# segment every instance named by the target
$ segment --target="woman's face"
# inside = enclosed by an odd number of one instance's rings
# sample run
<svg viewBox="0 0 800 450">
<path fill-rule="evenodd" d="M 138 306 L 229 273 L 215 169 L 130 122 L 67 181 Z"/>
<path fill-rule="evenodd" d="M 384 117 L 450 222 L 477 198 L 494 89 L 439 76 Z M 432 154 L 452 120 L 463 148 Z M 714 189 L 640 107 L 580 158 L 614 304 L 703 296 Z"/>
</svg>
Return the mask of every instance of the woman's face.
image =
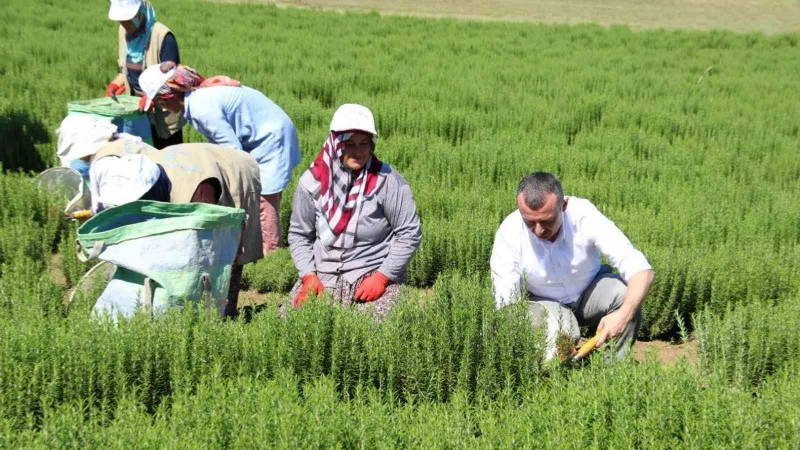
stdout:
<svg viewBox="0 0 800 450">
<path fill-rule="evenodd" d="M 131 34 L 135 32 L 136 30 L 136 26 L 135 26 L 133 21 L 131 20 L 128 20 L 124 21 L 120 21 L 121 26 L 125 29 L 126 33 Z"/>
<path fill-rule="evenodd" d="M 374 150 L 374 145 L 372 141 L 372 135 L 361 131 L 353 131 L 349 139 L 344 142 L 345 145 L 342 156 L 342 163 L 348 168 L 353 171 L 361 170 L 365 166 L 372 155 Z"/>
<path fill-rule="evenodd" d="M 179 113 L 183 111 L 184 107 L 184 102 L 178 96 L 174 96 L 176 97 L 168 100 L 158 97 L 156 98 L 155 103 L 165 110 L 174 113 Z"/>
</svg>

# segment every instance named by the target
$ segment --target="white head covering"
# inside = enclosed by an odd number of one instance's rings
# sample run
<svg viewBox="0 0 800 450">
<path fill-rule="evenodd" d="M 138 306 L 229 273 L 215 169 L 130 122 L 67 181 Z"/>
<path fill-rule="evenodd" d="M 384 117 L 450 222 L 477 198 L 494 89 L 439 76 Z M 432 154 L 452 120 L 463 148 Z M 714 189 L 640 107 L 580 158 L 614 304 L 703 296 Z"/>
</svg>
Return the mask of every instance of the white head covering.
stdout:
<svg viewBox="0 0 800 450">
<path fill-rule="evenodd" d="M 110 20 L 119 21 L 123 21 L 132 19 L 135 16 L 144 0 L 110 0 L 110 6 L 108 16 Z"/>
<path fill-rule="evenodd" d="M 58 137 L 57 148 L 57 154 L 63 163 L 95 154 L 103 145 L 110 141 L 112 137 L 118 130 L 117 126 L 111 123 L 111 119 L 104 119 L 86 115 L 68 115 L 61 123 L 56 133 Z"/>
<path fill-rule="evenodd" d="M 102 204 L 105 208 L 122 205 L 139 199 L 151 189 L 159 179 L 160 171 L 158 165 L 145 155 L 137 154 L 133 154 L 120 157 L 108 156 L 93 162 L 90 171 L 90 179 L 92 194 L 92 208 L 97 213 L 98 205 Z"/>
<path fill-rule="evenodd" d="M 153 65 L 144 70 L 141 74 L 139 80 L 140 87 L 144 93 L 147 99 L 144 109 L 146 111 L 150 109 L 150 106 L 161 88 L 175 74 L 176 70 L 175 68 L 169 69 L 166 73 L 162 72 L 160 65 Z"/>
<path fill-rule="evenodd" d="M 356 130 L 366 132 L 377 137 L 377 133 L 372 112 L 367 107 L 357 104 L 342 104 L 336 111 L 333 116 L 330 126 L 330 131 L 337 132 Z"/>
</svg>

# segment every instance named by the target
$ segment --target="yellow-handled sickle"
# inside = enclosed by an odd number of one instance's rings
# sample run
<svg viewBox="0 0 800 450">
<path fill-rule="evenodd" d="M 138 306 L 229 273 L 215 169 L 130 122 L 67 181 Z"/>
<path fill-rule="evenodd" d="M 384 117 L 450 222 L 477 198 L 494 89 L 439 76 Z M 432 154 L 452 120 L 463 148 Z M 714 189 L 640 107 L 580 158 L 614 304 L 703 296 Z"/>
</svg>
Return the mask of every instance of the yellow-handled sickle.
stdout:
<svg viewBox="0 0 800 450">
<path fill-rule="evenodd" d="M 77 220 L 81 222 L 85 221 L 92 217 L 92 213 L 91 210 L 81 210 L 75 212 L 71 214 L 66 214 L 67 218 L 70 219 Z"/>
<path fill-rule="evenodd" d="M 594 350 L 600 337 L 599 331 L 595 336 L 582 345 L 578 350 L 576 354 L 572 356 L 572 360 L 575 361 L 579 360 L 583 358 L 587 355 L 593 350 Z"/>
<path fill-rule="evenodd" d="M 566 359 L 562 365 L 569 365 L 575 363 L 579 361 L 589 354 L 590 352 L 596 348 L 597 344 L 602 333 L 602 329 L 598 329 L 596 335 L 587 341 L 573 354 L 571 358 Z"/>
</svg>

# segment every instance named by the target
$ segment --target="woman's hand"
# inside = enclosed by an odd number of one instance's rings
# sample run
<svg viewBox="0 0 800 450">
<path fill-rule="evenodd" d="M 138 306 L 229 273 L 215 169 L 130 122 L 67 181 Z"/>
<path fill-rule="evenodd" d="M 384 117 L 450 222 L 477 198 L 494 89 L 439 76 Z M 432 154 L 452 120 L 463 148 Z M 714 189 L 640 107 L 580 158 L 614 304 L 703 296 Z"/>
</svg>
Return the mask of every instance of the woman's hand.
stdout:
<svg viewBox="0 0 800 450">
<path fill-rule="evenodd" d="M 313 292 L 319 299 L 323 291 L 323 286 L 317 275 L 314 273 L 309 273 L 302 277 L 302 286 L 300 290 L 293 300 L 293 304 L 294 308 L 298 308 L 308 299 L 309 291 Z"/>
<path fill-rule="evenodd" d="M 120 72 L 111 82 L 107 87 L 106 92 L 106 97 L 109 97 L 113 95 L 123 95 L 125 92 L 125 76 Z"/>
<path fill-rule="evenodd" d="M 391 283 L 390 279 L 380 272 L 376 271 L 374 274 L 368 277 L 361 282 L 354 296 L 354 299 L 363 302 L 371 302 L 380 298 L 384 293 L 387 286 Z"/>
<path fill-rule="evenodd" d="M 155 102 L 151 102 L 147 110 L 145 110 L 147 103 L 148 98 L 146 96 L 142 96 L 139 101 L 138 104 L 138 108 L 140 112 L 148 112 L 148 111 L 153 109 L 155 104 Z"/>
</svg>

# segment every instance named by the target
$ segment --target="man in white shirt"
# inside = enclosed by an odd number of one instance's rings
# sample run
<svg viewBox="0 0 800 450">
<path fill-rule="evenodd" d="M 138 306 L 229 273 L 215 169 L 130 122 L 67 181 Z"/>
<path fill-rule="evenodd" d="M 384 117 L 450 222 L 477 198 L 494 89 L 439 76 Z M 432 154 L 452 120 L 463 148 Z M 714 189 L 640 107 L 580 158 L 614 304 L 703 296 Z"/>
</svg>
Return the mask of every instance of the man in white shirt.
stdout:
<svg viewBox="0 0 800 450">
<path fill-rule="evenodd" d="M 579 326 L 598 326 L 600 346 L 609 338 L 617 338 L 616 357 L 626 356 L 637 336 L 642 319 L 641 307 L 654 278 L 653 270 L 644 255 L 634 247 L 628 238 L 587 199 L 565 197 L 559 180 L 554 174 L 539 172 L 525 176 L 517 188 L 517 209 L 504 220 L 497 232 L 490 262 L 497 308 L 522 300 L 528 302 L 530 318 L 537 327 L 547 323 L 547 360 L 557 355 L 556 340 L 565 333 L 576 344 L 580 337 Z M 619 273 L 612 273 L 609 266 L 601 264 L 601 253 Z"/>
</svg>

